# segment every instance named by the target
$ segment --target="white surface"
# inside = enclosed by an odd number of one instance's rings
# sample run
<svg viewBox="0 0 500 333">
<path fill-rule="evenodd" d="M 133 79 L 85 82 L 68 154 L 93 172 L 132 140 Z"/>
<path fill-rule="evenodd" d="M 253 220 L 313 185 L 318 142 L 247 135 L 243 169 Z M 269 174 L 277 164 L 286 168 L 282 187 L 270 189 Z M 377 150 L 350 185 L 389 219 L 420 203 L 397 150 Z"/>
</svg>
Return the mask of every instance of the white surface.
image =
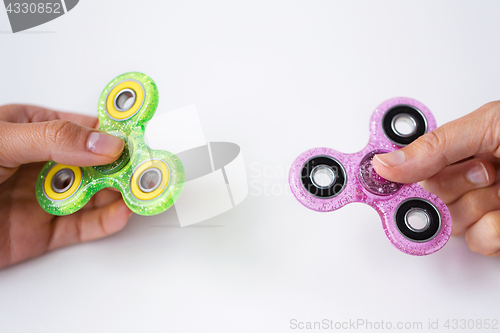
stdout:
<svg viewBox="0 0 500 333">
<path fill-rule="evenodd" d="M 180 225 L 186 226 L 201 222 L 218 215 L 232 208 L 232 200 L 236 205 L 243 201 L 248 194 L 248 182 L 244 162 L 240 151 L 237 156 L 230 156 L 235 159 L 223 166 L 229 174 L 227 175 L 228 185 L 221 169 L 214 171 L 213 165 L 206 171 L 210 173 L 194 179 L 186 173 L 186 181 L 181 195 L 174 205 Z M 191 169 L 203 170 L 200 164 L 213 164 L 213 152 L 208 147 L 196 107 L 192 105 L 162 114 L 155 115 L 151 120 L 146 129 L 146 141 L 151 148 L 165 150 L 174 153 L 182 153 L 194 149 L 205 147 L 208 155 L 199 155 L 186 161 L 179 156 L 183 163 L 185 170 Z M 229 154 L 226 150 L 218 154 Z"/>
<path fill-rule="evenodd" d="M 66 248 L 0 271 L 0 332 L 290 332 L 290 319 L 305 321 L 362 319 L 395 322 L 439 320 L 441 325 L 448 319 L 499 319 L 498 302 L 500 295 L 500 259 L 485 258 L 470 252 L 463 238 L 454 238 L 437 254 L 419 259 L 397 251 L 385 237 L 377 213 L 367 206 L 354 204 L 324 215 L 305 209 L 290 195 L 287 183 L 288 168 L 297 155 L 310 147 L 325 146 L 349 153 L 362 149 L 368 140 L 368 120 L 374 108 L 388 98 L 401 95 L 417 98 L 431 109 L 440 125 L 498 98 L 500 83 L 499 2 L 491 1 L 237 1 L 110 1 L 84 0 L 65 16 L 34 29 L 49 33 L 0 34 L 0 103 L 22 102 L 95 115 L 98 96 L 109 80 L 122 73 L 135 70 L 149 74 L 161 91 L 159 113 L 196 103 L 208 141 L 231 141 L 241 145 L 249 173 L 250 196 L 239 206 L 202 224 L 180 229 L 169 222 L 170 212 L 148 218 L 134 216 L 124 231 L 107 239 Z"/>
<path fill-rule="evenodd" d="M 196 106 L 191 105 L 164 113 L 157 113 L 151 120 L 146 129 L 145 140 L 152 149 L 164 149 L 176 154 L 196 147 L 203 146 L 207 144 L 204 133 L 197 111 Z"/>
<path fill-rule="evenodd" d="M 229 193 L 227 184 L 225 183 L 223 174 L 221 168 L 209 174 L 199 178 L 194 179 L 185 183 L 183 191 L 181 195 L 175 204 L 175 209 L 178 215 L 179 221 L 181 226 L 187 226 L 217 215 L 232 208 L 231 199 Z"/>
</svg>

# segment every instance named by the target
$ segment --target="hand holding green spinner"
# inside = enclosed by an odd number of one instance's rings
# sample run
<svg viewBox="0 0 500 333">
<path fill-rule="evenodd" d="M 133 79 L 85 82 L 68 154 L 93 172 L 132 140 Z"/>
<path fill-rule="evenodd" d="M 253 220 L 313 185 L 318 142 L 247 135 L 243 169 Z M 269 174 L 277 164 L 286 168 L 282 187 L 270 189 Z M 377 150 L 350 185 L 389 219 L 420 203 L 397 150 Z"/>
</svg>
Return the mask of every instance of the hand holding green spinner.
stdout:
<svg viewBox="0 0 500 333">
<path fill-rule="evenodd" d="M 152 150 L 145 144 L 144 135 L 146 125 L 156 112 L 159 97 L 157 88 L 153 80 L 145 74 L 133 72 L 118 76 L 107 85 L 99 98 L 98 111 L 100 130 L 121 138 L 126 142 L 122 155 L 112 164 L 90 167 L 67 166 L 50 161 L 42 169 L 37 180 L 36 187 L 37 198 L 42 208 L 53 215 L 67 215 L 75 212 L 84 206 L 96 192 L 107 187 L 114 187 L 120 191 L 127 206 L 134 212 L 141 215 L 152 215 L 160 213 L 171 207 L 180 195 L 184 184 L 184 170 L 181 160 L 174 154 L 161 150 Z"/>
</svg>

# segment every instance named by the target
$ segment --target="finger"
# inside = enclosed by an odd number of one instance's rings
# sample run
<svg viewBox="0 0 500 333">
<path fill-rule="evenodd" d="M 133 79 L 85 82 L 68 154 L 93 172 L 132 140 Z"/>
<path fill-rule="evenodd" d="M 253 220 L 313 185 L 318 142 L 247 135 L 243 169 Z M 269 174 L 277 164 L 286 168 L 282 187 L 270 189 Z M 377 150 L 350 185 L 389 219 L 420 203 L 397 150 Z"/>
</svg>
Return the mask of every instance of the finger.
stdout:
<svg viewBox="0 0 500 333">
<path fill-rule="evenodd" d="M 103 207 L 97 208 L 92 210 L 82 211 L 70 215 L 59 217 L 55 219 L 53 232 L 49 243 L 48 250 L 76 243 L 102 238 L 117 232 L 123 228 L 126 224 L 128 219 L 132 213 L 125 203 L 120 199 L 109 204 Z"/>
<path fill-rule="evenodd" d="M 496 169 L 490 162 L 480 159 L 474 159 L 452 165 L 446 167 L 435 175 L 428 179 L 420 182 L 421 186 L 428 191 L 438 196 L 445 204 L 449 204 L 460 198 L 464 194 L 475 189 L 486 187 L 494 183 L 496 178 Z"/>
<path fill-rule="evenodd" d="M 474 158 L 483 159 L 488 161 L 494 165 L 495 167 L 499 167 L 500 165 L 500 160 L 494 156 L 490 153 L 479 153 L 475 155 L 474 154 Z"/>
<path fill-rule="evenodd" d="M 13 168 L 26 163 L 52 160 L 58 163 L 69 165 L 86 166 L 109 164 L 115 160 L 122 152 L 124 145 L 124 140 L 108 134 L 64 120 L 54 120 L 45 122 L 23 124 L 0 122 L 0 160 L 1 166 Z"/>
<path fill-rule="evenodd" d="M 478 222 L 474 224 L 466 231 L 465 238 L 470 248 L 475 252 L 488 256 L 500 256 L 500 211 L 493 211 L 483 216 Z"/>
<path fill-rule="evenodd" d="M 499 146 L 500 142 L 500 102 L 492 102 L 465 116 L 448 123 L 422 136 L 409 145 L 398 150 L 385 154 L 376 155 L 373 161 L 374 168 L 379 175 L 392 181 L 406 183 L 414 183 L 429 178 L 441 170 L 446 166 L 479 153 L 490 152 L 499 158 L 500 154 Z"/>
<path fill-rule="evenodd" d="M 500 210 L 500 184 L 496 184 L 493 186 L 479 189 L 468 192 L 455 202 L 447 205 L 448 208 L 452 217 L 453 225 L 452 233 L 455 235 L 461 235 L 473 224 L 486 214 L 492 211 Z"/>
<path fill-rule="evenodd" d="M 98 129 L 98 123 L 99 125 L 98 118 L 96 117 L 88 116 L 79 114 L 62 112 L 57 112 L 58 119 L 65 120 L 72 122 L 79 125 L 95 129 Z"/>
<path fill-rule="evenodd" d="M 56 111 L 37 106 L 29 105 L 12 104 L 1 106 L 0 121 L 19 123 L 25 123 L 49 121 L 58 119 L 67 120 L 86 127 L 96 128 L 98 121 L 96 117 L 93 117 L 79 114 Z"/>
<path fill-rule="evenodd" d="M 116 201 L 122 197 L 120 192 L 113 188 L 106 188 L 96 193 L 82 209 L 92 209 L 102 207 L 107 205 L 115 201 Z"/>
</svg>

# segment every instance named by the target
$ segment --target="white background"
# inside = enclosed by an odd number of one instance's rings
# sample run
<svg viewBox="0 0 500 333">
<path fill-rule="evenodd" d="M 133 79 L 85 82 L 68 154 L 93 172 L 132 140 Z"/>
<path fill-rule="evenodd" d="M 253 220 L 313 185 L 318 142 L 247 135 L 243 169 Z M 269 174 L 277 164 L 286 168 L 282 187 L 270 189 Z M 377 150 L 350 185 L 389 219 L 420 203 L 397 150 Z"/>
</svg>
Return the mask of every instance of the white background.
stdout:
<svg viewBox="0 0 500 333">
<path fill-rule="evenodd" d="M 172 223 L 169 212 L 153 217 L 133 216 L 124 231 L 102 240 L 65 248 L 0 271 L 0 332 L 291 332 L 290 319 L 305 321 L 365 319 L 374 322 L 421 321 L 426 329 L 429 319 L 443 325 L 447 319 L 500 319 L 500 260 L 471 253 L 463 238 L 453 238 L 441 251 L 426 257 L 413 257 L 397 251 L 385 237 L 377 213 L 366 205 L 352 204 L 332 213 L 316 213 L 301 206 L 288 191 L 287 176 L 289 165 L 304 150 L 321 145 L 345 152 L 361 151 L 368 139 L 368 120 L 374 108 L 389 97 L 402 96 L 414 97 L 430 107 L 439 125 L 470 112 L 487 102 L 499 98 L 500 85 L 499 2 L 491 1 L 205 1 L 107 1 L 85 0 L 61 18 L 23 33 L 11 34 L 5 11 L 0 11 L 0 103 L 31 103 L 95 116 L 99 94 L 109 81 L 123 72 L 142 71 L 156 80 L 160 93 L 159 113 L 196 103 L 207 139 L 239 143 L 248 169 L 250 194 L 242 204 L 227 213 L 186 229 Z"/>
</svg>

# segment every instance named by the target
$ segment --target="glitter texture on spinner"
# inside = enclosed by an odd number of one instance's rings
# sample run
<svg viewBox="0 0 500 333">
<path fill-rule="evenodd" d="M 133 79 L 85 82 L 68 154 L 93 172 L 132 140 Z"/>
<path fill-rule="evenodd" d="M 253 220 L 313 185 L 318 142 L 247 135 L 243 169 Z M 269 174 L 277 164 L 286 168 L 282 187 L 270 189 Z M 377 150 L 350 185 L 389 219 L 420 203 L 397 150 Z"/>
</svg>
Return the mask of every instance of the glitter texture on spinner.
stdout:
<svg viewBox="0 0 500 333">
<path fill-rule="evenodd" d="M 436 123 L 432 114 L 426 106 L 411 98 L 400 97 L 388 100 L 375 109 L 370 120 L 370 141 L 362 151 L 352 154 L 346 154 L 327 148 L 313 148 L 301 154 L 292 164 L 289 175 L 289 184 L 296 199 L 309 209 L 321 212 L 333 211 L 353 202 L 363 202 L 373 207 L 380 215 L 385 234 L 394 246 L 403 252 L 413 255 L 425 255 L 433 253 L 443 247 L 450 237 L 452 223 L 450 214 L 445 204 L 436 196 L 426 191 L 417 184 L 406 184 L 394 183 L 379 176 L 373 169 L 372 160 L 376 154 L 388 152 L 398 149 L 412 142 L 423 134 L 436 128 Z M 328 167 L 333 171 L 322 172 L 319 181 L 314 181 L 314 170 L 324 170 Z M 316 161 L 313 166 L 309 161 Z M 334 190 L 328 190 L 331 186 Z"/>
<path fill-rule="evenodd" d="M 80 168 L 63 165 L 50 161 L 42 169 L 37 180 L 36 187 L 37 199 L 44 210 L 54 215 L 66 215 L 77 211 L 85 205 L 96 192 L 104 188 L 113 187 L 120 191 L 125 202 L 132 211 L 141 215 L 152 215 L 161 213 L 171 207 L 180 195 L 184 185 L 184 168 L 178 156 L 167 151 L 149 149 L 144 140 L 144 134 L 147 124 L 156 112 L 159 96 L 156 84 L 149 76 L 136 72 L 130 72 L 117 77 L 108 84 L 101 94 L 98 104 L 98 114 L 100 130 L 121 138 L 126 142 L 122 155 L 115 161 L 107 165 Z"/>
</svg>

